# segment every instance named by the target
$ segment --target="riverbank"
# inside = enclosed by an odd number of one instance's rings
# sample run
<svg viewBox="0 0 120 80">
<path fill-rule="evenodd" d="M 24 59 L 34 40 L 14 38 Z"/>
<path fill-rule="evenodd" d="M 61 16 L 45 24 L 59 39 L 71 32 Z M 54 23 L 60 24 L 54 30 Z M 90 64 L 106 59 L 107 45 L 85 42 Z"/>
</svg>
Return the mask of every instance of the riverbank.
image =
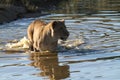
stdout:
<svg viewBox="0 0 120 80">
<path fill-rule="evenodd" d="M 58 1 L 52 0 L 41 0 L 43 1 L 39 0 L 1 0 L 0 3 L 0 24 L 5 23 L 21 18 L 37 17 L 42 16 L 47 14 L 43 12 L 45 12 L 48 11 L 46 12 L 53 10 L 57 9 L 57 8 L 62 1 L 63 0 L 56 0 Z"/>
<path fill-rule="evenodd" d="M 37 17 L 42 16 L 47 14 L 45 13 L 41 13 L 40 11 L 32 12 L 27 12 L 27 11 L 24 7 L 10 6 L 5 6 L 7 7 L 3 6 L 0 6 L 0 24 L 7 23 L 13 21 L 17 19 L 24 18 Z"/>
</svg>

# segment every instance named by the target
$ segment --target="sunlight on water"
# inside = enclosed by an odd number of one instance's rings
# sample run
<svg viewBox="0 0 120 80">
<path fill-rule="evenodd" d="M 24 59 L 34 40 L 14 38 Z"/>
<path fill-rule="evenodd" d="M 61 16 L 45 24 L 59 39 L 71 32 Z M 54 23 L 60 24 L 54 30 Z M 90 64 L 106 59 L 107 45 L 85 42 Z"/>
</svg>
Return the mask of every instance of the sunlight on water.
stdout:
<svg viewBox="0 0 120 80">
<path fill-rule="evenodd" d="M 117 11 L 99 11 L 98 14 L 87 15 L 85 14 L 53 14 L 40 17 L 39 18 L 44 20 L 48 22 L 54 20 L 59 20 L 64 18 L 65 19 L 65 23 L 70 34 L 68 40 L 64 42 L 62 41 L 59 42 L 60 50 L 58 53 L 46 53 L 42 54 L 38 53 L 34 53 L 32 54 L 23 52 L 15 51 L 2 51 L 3 47 L 8 43 L 9 43 L 14 40 L 19 41 L 25 36 L 26 36 L 26 30 L 28 26 L 33 20 L 38 19 L 36 18 L 29 18 L 17 20 L 10 23 L 5 23 L 7 24 L 0 25 L 0 70 L 1 80 L 6 80 L 10 79 L 16 80 L 16 78 L 19 80 L 30 80 L 28 79 L 35 80 L 39 79 L 42 80 L 47 80 L 51 79 L 51 80 L 55 79 L 56 80 L 60 79 L 73 80 L 80 80 L 78 79 L 85 80 L 119 80 L 120 78 L 119 76 L 120 72 L 120 53 L 119 55 L 120 49 L 120 19 L 119 12 Z"/>
</svg>

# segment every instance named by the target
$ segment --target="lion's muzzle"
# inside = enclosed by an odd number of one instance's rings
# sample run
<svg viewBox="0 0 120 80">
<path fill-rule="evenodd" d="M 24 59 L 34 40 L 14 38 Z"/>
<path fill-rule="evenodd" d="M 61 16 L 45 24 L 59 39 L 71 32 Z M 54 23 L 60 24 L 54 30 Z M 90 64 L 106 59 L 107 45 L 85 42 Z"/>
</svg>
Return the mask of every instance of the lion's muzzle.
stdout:
<svg viewBox="0 0 120 80">
<path fill-rule="evenodd" d="M 65 41 L 69 36 L 69 32 L 67 30 L 65 33 L 64 31 L 64 36 L 60 37 L 61 40 Z"/>
</svg>

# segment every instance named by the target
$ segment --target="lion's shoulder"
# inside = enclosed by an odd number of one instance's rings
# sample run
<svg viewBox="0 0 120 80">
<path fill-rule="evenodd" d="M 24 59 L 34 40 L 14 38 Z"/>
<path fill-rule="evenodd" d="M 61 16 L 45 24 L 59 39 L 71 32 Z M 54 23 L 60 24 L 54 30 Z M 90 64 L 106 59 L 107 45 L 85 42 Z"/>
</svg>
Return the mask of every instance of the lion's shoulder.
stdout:
<svg viewBox="0 0 120 80">
<path fill-rule="evenodd" d="M 42 20 L 38 19 L 37 19 L 32 22 L 35 24 L 46 25 L 46 22 Z"/>
</svg>

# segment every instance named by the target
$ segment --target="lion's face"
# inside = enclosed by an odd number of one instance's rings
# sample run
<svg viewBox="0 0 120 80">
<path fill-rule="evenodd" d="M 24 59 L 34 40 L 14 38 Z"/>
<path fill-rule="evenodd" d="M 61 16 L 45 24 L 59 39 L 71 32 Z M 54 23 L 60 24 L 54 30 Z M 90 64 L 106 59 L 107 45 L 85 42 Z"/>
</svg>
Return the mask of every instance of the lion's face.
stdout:
<svg viewBox="0 0 120 80">
<path fill-rule="evenodd" d="M 65 24 L 64 20 L 60 21 L 54 21 L 53 24 L 53 31 L 54 37 L 57 37 L 58 39 L 65 40 L 68 38 L 69 34 L 69 33 L 65 25 Z"/>
</svg>

